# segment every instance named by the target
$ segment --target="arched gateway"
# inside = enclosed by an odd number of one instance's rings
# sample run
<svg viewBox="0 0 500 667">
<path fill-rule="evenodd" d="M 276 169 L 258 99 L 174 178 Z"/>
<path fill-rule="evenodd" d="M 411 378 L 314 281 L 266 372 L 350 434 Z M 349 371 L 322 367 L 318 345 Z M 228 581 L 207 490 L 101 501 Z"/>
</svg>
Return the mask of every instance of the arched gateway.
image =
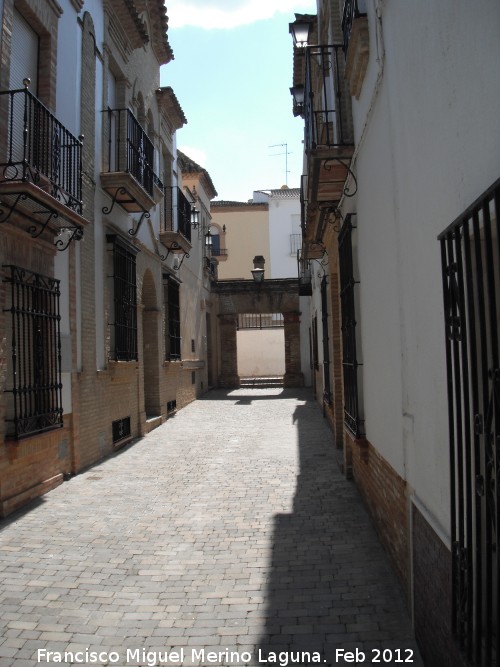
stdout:
<svg viewBox="0 0 500 667">
<path fill-rule="evenodd" d="M 284 387 L 300 387 L 304 385 L 304 379 L 301 369 L 300 340 L 300 317 L 298 288 L 296 279 L 270 279 L 257 284 L 252 280 L 229 280 L 217 282 L 213 290 L 218 299 L 218 318 L 220 349 L 220 373 L 218 381 L 219 386 L 231 388 L 240 386 L 237 365 L 237 334 L 238 314 L 251 313 L 259 314 L 272 313 L 282 313 L 284 318 L 285 364 Z"/>
</svg>

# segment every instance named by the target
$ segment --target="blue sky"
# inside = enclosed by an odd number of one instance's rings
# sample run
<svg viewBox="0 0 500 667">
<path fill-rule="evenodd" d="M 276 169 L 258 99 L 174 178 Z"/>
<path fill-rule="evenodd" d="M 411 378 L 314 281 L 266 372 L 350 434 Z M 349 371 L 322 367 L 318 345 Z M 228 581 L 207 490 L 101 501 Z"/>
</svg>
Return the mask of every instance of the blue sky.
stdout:
<svg viewBox="0 0 500 667">
<path fill-rule="evenodd" d="M 316 1 L 269 0 L 166 0 L 169 19 L 169 40 L 176 59 L 161 69 L 161 85 L 172 87 L 189 122 L 177 134 L 178 148 L 207 169 L 218 193 L 217 199 L 245 201 L 252 197 L 252 190 L 278 188 L 287 182 L 289 187 L 299 187 L 302 170 L 302 150 L 303 122 L 292 115 L 292 100 L 289 89 L 292 84 L 292 41 L 288 31 L 288 23 L 294 21 L 294 12 L 315 13 Z M 288 150 L 288 171 L 287 175 L 285 150 Z"/>
</svg>

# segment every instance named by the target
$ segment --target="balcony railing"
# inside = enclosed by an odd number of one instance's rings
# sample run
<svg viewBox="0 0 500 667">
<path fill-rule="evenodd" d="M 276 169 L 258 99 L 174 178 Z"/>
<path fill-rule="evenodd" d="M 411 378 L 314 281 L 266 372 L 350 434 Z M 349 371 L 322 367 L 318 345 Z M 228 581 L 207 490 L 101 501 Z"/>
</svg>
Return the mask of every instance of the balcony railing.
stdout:
<svg viewBox="0 0 500 667">
<path fill-rule="evenodd" d="M 154 145 L 138 121 L 129 109 L 108 109 L 107 114 L 108 156 L 107 172 L 125 172 L 131 174 L 147 193 L 153 198 L 153 186 L 159 182 L 159 178 L 154 172 Z"/>
<path fill-rule="evenodd" d="M 0 130 L 2 134 L 2 143 L 5 147 L 0 154 L 0 180 L 10 182 L 32 182 L 50 193 L 50 195 L 80 215 L 82 211 L 82 141 L 71 134 L 37 98 L 27 88 L 0 92 Z"/>
<path fill-rule="evenodd" d="M 352 145 L 352 138 L 342 111 L 341 96 L 343 85 L 339 67 L 343 55 L 338 53 L 342 45 L 321 45 L 309 47 L 305 50 L 306 62 L 304 97 L 305 143 L 306 153 L 321 146 L 328 148 Z"/>
<path fill-rule="evenodd" d="M 211 254 L 215 257 L 223 257 L 228 256 L 228 249 L 226 248 L 213 248 L 212 246 Z"/>
<path fill-rule="evenodd" d="M 343 10 L 342 26 L 343 40 L 343 50 L 346 55 L 351 36 L 353 23 L 354 19 L 358 18 L 362 16 L 366 16 L 366 5 L 365 0 L 345 0 Z"/>
<path fill-rule="evenodd" d="M 164 209 L 164 213 L 163 228 L 165 232 L 179 232 L 187 241 L 191 242 L 191 216 L 192 208 L 190 203 L 180 188 L 176 186 L 165 186 Z"/>
</svg>

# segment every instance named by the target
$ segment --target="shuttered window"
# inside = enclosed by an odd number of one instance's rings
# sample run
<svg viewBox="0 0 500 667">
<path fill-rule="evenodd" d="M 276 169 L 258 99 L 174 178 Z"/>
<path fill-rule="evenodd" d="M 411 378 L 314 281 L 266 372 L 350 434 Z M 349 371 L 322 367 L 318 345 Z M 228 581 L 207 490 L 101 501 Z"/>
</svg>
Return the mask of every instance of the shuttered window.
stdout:
<svg viewBox="0 0 500 667">
<path fill-rule="evenodd" d="M 11 58 L 10 81 L 10 89 L 15 90 L 23 87 L 23 79 L 28 78 L 31 80 L 30 91 L 37 96 L 38 90 L 38 71 L 39 49 L 39 36 L 17 10 L 14 10 Z"/>
</svg>

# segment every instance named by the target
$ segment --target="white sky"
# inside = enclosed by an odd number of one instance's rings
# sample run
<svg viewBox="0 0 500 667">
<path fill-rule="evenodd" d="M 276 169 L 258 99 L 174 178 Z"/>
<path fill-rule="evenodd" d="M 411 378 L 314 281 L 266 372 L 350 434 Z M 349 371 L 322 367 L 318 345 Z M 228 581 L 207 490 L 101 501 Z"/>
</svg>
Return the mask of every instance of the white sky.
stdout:
<svg viewBox="0 0 500 667">
<path fill-rule="evenodd" d="M 172 87 L 189 122 L 177 134 L 178 148 L 207 169 L 218 193 L 218 199 L 246 201 L 252 197 L 253 190 L 281 187 L 286 181 L 290 187 L 299 187 L 302 170 L 303 120 L 292 115 L 292 100 L 289 89 L 292 84 L 292 41 L 287 25 L 294 20 L 294 13 L 316 13 L 315 0 L 214 0 L 166 0 L 169 23 L 168 37 L 174 52 L 174 60 L 162 68 L 161 85 Z M 282 145 L 287 144 L 288 157 Z"/>
</svg>

